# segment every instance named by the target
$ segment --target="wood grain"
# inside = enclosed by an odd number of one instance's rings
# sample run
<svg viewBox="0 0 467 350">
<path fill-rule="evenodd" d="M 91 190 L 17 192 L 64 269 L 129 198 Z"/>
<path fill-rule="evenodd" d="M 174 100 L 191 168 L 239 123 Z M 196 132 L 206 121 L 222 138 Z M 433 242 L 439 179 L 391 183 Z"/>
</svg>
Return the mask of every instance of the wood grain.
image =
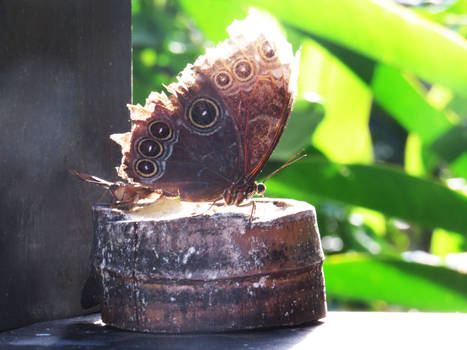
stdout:
<svg viewBox="0 0 467 350">
<path fill-rule="evenodd" d="M 104 322 L 120 328 L 138 331 L 172 333 L 235 330 L 297 325 L 320 319 L 325 316 L 326 308 L 322 267 L 323 257 L 314 208 L 307 203 L 290 200 L 256 199 L 257 215 L 250 224 L 250 207 L 219 207 L 207 211 L 209 204 L 193 204 L 186 202 L 176 216 L 136 217 L 109 207 L 95 207 L 95 267 L 103 279 L 102 312 Z"/>
</svg>

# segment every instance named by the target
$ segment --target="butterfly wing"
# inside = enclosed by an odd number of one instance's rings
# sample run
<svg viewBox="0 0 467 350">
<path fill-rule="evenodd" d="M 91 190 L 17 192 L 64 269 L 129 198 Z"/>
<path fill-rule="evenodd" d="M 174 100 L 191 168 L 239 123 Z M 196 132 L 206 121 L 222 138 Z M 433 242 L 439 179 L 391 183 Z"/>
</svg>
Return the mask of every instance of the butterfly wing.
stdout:
<svg viewBox="0 0 467 350">
<path fill-rule="evenodd" d="M 258 13 L 253 13 L 243 21 L 235 22 L 229 28 L 230 38 L 197 59 L 193 65 L 189 65 L 179 74 L 177 82 L 166 87 L 171 95 L 152 93 L 147 100 L 145 106 L 130 106 L 133 125 L 131 133 L 117 135 L 112 138 L 122 145 L 123 160 L 118 174 L 125 179 L 157 189 L 168 195 L 179 195 L 183 200 L 198 201 L 212 201 L 222 198 L 225 190 L 242 179 L 254 179 L 272 152 L 286 124 L 294 99 L 294 84 L 290 84 L 294 60 L 291 47 L 282 35 L 278 34 L 277 27 Z M 251 31 L 252 24 L 262 20 L 266 24 L 265 34 L 257 30 Z"/>
<path fill-rule="evenodd" d="M 298 55 L 294 56 L 291 46 L 280 32 L 278 27 L 273 19 L 254 10 L 250 10 L 249 16 L 244 21 L 235 21 L 227 30 L 230 35 L 230 39 L 218 45 L 216 49 L 196 61 L 194 66 L 211 80 L 218 89 L 230 111 L 240 132 L 243 158 L 242 170 L 245 177 L 250 180 L 254 180 L 272 153 L 286 125 L 292 109 L 296 93 L 296 80 L 298 72 Z"/>
<path fill-rule="evenodd" d="M 180 196 L 183 200 L 196 201 L 211 201 L 221 198 L 224 190 L 239 176 L 238 171 L 241 157 L 238 133 L 235 124 L 221 98 L 205 78 L 190 69 L 185 71 L 177 84 L 173 84 L 168 88 L 172 93 L 170 99 L 162 94 L 153 93 L 149 97 L 145 107 L 131 106 L 131 116 L 134 124 L 131 132 L 117 140 L 122 145 L 124 155 L 119 172 L 120 176 L 132 182 L 137 182 L 149 187 L 162 190 L 165 195 Z"/>
</svg>

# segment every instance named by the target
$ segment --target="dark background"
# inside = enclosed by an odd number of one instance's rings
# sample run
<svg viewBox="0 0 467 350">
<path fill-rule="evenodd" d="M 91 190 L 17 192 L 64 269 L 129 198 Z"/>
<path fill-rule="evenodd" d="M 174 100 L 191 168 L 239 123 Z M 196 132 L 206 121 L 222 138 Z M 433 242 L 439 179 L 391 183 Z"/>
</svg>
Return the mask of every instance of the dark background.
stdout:
<svg viewBox="0 0 467 350">
<path fill-rule="evenodd" d="M 115 180 L 114 168 L 119 162 L 119 149 L 108 139 L 111 133 L 128 131 L 128 115 L 125 105 L 131 101 L 131 5 L 129 0 L 112 1 L 108 0 L 49 0 L 45 1 L 1 0 L 0 5 L 1 60 L 0 69 L 1 92 L 0 104 L 0 331 L 40 320 L 59 318 L 84 313 L 80 305 L 81 291 L 89 272 L 89 260 L 92 229 L 91 206 L 102 197 L 102 191 L 81 182 L 68 173 L 68 169 L 75 169 Z"/>
</svg>

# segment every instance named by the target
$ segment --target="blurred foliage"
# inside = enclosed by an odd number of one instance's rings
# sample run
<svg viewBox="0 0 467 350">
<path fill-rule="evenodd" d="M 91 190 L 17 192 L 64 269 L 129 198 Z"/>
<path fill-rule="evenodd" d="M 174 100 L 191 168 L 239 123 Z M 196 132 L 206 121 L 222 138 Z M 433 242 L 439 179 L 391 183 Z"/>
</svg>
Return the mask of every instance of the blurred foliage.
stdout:
<svg viewBox="0 0 467 350">
<path fill-rule="evenodd" d="M 162 85 L 174 81 L 176 74 L 210 46 L 227 37 L 225 29 L 233 20 L 245 18 L 249 7 L 255 7 L 269 12 L 277 18 L 295 49 L 301 48 L 301 56 L 298 99 L 286 131 L 264 172 L 269 173 L 301 149 L 306 149 L 308 158 L 284 170 L 268 181 L 268 196 L 285 196 L 308 201 L 316 206 L 323 244 L 327 257 L 324 265 L 329 305 L 333 308 L 351 308 L 384 310 L 467 311 L 467 261 L 467 217 L 467 0 L 403 0 L 277 1 L 255 0 L 224 1 L 204 0 L 133 0 L 134 101 L 142 104 L 150 91 L 161 91 Z"/>
</svg>

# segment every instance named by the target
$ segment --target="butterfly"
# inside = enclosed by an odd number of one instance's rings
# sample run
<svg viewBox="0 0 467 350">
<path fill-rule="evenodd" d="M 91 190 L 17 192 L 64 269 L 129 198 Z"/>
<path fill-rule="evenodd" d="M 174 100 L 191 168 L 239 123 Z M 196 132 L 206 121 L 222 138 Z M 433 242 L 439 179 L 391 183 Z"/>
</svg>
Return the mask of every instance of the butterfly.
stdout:
<svg viewBox="0 0 467 350">
<path fill-rule="evenodd" d="M 117 173 L 120 177 L 143 193 L 147 188 L 168 197 L 177 197 L 185 201 L 215 202 L 223 199 L 227 205 L 241 205 L 255 195 L 262 195 L 266 189 L 264 184 L 255 181 L 278 142 L 285 128 L 295 101 L 298 66 L 298 54 L 294 55 L 291 46 L 280 32 L 278 25 L 270 16 L 251 9 L 246 19 L 234 22 L 226 29 L 230 37 L 187 66 L 177 77 L 177 81 L 166 87 L 169 94 L 152 92 L 147 99 L 145 105 L 128 105 L 132 125 L 131 132 L 111 135 L 112 139 L 120 145 L 122 150 L 122 161 Z"/>
</svg>

